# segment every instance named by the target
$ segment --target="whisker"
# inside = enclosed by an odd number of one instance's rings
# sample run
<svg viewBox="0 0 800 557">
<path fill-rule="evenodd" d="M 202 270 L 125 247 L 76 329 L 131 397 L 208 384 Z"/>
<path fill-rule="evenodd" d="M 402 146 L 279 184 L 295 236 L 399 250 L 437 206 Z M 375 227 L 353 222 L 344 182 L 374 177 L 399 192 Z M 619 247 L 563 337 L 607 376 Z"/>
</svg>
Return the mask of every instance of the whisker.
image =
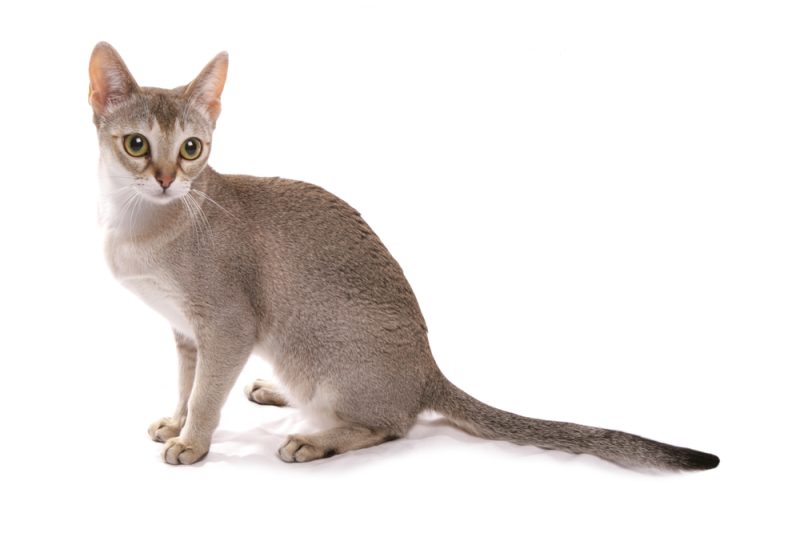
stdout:
<svg viewBox="0 0 800 557">
<path fill-rule="evenodd" d="M 184 197 L 189 205 L 193 206 L 198 217 L 198 222 L 202 230 L 211 242 L 214 247 L 214 240 L 211 225 L 200 204 L 193 197 L 186 195 Z"/>
<path fill-rule="evenodd" d="M 120 208 L 120 218 L 124 224 L 128 212 L 130 211 L 128 226 L 131 229 L 133 225 L 133 208 L 137 200 L 138 193 L 135 189 L 131 189 L 131 190 L 128 194 L 128 196 Z"/>
<path fill-rule="evenodd" d="M 182 198 L 185 202 L 188 210 L 190 211 L 194 232 L 195 230 L 196 245 L 200 247 L 203 241 L 210 238 L 209 230 L 203 219 L 205 217 L 199 211 L 197 206 L 189 196 L 183 196 Z"/>
<path fill-rule="evenodd" d="M 124 228 L 126 225 L 125 223 L 128 219 L 128 212 L 132 206 L 135 200 L 135 196 L 133 193 L 129 193 L 127 198 L 125 199 L 124 203 L 122 203 L 117 211 L 116 218 L 112 217 L 111 223 L 118 221 Z"/>
<path fill-rule="evenodd" d="M 198 212 L 200 216 L 206 225 L 210 226 L 209 222 L 207 218 L 207 217 L 202 209 L 202 206 L 198 203 L 196 199 L 195 199 L 190 196 L 186 196 L 189 201 L 198 209 Z"/>
<path fill-rule="evenodd" d="M 135 198 L 136 192 L 135 190 L 131 188 L 127 192 L 123 192 L 123 193 L 127 193 L 127 195 L 120 208 L 121 211 L 123 211 L 128 203 L 129 203 Z"/>
<path fill-rule="evenodd" d="M 137 198 L 134 206 L 133 213 L 133 218 L 134 220 L 133 225 L 133 229 L 138 231 L 138 219 L 140 210 L 144 203 L 144 197 L 137 193 L 136 198 Z M 133 235 L 132 238 L 136 238 Z"/>
<path fill-rule="evenodd" d="M 228 210 L 223 207 L 212 198 L 205 192 L 200 190 L 192 189 L 191 188 L 190 193 L 195 193 L 205 200 L 209 201 L 229 216 L 236 218 L 234 214 Z"/>
<path fill-rule="evenodd" d="M 184 197 L 180 198 L 182 204 L 186 210 L 188 219 L 190 224 L 192 228 L 192 237 L 198 247 L 199 246 L 198 239 L 198 232 L 193 213 L 192 209 Z"/>
</svg>

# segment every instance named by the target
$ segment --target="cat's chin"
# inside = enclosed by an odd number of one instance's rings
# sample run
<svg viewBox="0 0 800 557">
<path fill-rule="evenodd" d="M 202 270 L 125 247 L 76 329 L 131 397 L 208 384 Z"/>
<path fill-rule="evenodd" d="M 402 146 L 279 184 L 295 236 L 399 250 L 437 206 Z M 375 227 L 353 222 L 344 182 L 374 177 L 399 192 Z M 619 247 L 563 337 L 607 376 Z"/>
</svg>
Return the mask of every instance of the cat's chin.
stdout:
<svg viewBox="0 0 800 557">
<path fill-rule="evenodd" d="M 167 192 L 159 194 L 152 194 L 146 193 L 141 196 L 145 199 L 144 200 L 153 204 L 161 206 L 167 205 L 172 203 L 178 201 L 189 193 L 181 193 L 171 194 Z"/>
</svg>

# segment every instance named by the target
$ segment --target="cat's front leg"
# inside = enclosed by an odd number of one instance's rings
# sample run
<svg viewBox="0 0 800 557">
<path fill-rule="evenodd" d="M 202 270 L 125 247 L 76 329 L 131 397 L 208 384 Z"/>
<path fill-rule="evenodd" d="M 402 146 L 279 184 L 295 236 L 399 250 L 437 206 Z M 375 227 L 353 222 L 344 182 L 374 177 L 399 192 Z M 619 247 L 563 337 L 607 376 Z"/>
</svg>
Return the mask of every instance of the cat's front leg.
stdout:
<svg viewBox="0 0 800 557">
<path fill-rule="evenodd" d="M 166 440 L 163 458 L 168 464 L 191 464 L 203 458 L 209 450 L 212 435 L 219 422 L 221 409 L 229 393 L 251 352 L 255 341 L 254 326 L 252 334 L 248 334 L 247 328 L 237 330 L 233 327 L 224 327 L 225 333 L 214 333 L 198 340 L 196 375 L 189 399 L 187 417 L 179 436 Z"/>
<path fill-rule="evenodd" d="M 173 416 L 160 419 L 152 423 L 147 431 L 152 439 L 158 442 L 164 442 L 179 435 L 186 420 L 188 409 L 188 403 L 192 390 L 197 362 L 197 346 L 193 340 L 174 330 L 174 334 L 178 356 L 179 370 L 179 400 Z"/>
</svg>

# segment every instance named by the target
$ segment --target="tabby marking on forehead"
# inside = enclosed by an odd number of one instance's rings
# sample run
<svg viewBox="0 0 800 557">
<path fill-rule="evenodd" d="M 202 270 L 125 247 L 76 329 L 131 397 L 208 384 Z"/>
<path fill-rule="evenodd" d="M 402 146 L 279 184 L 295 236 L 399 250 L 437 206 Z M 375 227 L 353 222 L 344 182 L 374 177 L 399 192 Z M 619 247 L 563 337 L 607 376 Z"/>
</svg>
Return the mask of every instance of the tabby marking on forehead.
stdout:
<svg viewBox="0 0 800 557">
<path fill-rule="evenodd" d="M 163 130 L 174 130 L 179 120 L 181 125 L 185 125 L 189 109 L 188 104 L 185 99 L 173 96 L 175 94 L 170 91 L 164 90 L 158 90 L 156 95 L 148 95 L 148 106 L 151 118 L 155 119 Z"/>
<path fill-rule="evenodd" d="M 185 125 L 188 116 L 189 108 L 185 99 L 173 96 L 171 90 L 145 89 L 128 112 L 128 117 L 132 120 L 146 121 L 151 127 L 156 121 L 162 130 L 173 130 L 178 123 Z"/>
</svg>

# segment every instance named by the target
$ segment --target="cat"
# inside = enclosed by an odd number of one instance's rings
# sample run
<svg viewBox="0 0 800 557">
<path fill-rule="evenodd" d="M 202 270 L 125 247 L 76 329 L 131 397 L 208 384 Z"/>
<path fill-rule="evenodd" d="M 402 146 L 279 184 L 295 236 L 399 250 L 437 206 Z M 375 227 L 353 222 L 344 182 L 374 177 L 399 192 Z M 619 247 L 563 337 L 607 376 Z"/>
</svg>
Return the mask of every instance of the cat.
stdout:
<svg viewBox="0 0 800 557">
<path fill-rule="evenodd" d="M 261 379 L 246 388 L 247 396 L 256 403 L 308 407 L 331 426 L 317 433 L 289 436 L 277 452 L 285 462 L 305 462 L 375 445 L 405 436 L 422 410 L 436 411 L 456 426 L 478 437 L 596 456 L 623 466 L 684 470 L 712 469 L 720 463 L 717 456 L 612 430 L 524 417 L 486 405 L 451 384 L 439 370 L 429 348 L 426 323 L 403 271 L 356 210 L 318 186 L 293 180 L 218 174 L 207 164 L 229 61 L 224 51 L 213 58 L 190 84 L 170 90 L 138 86 L 116 49 L 101 41 L 91 53 L 89 99 L 99 139 L 100 214 L 105 236 L 105 255 L 113 276 L 171 322 L 179 358 L 179 399 L 173 415 L 153 422 L 148 431 L 153 440 L 164 443 L 163 458 L 169 464 L 193 464 L 207 455 L 224 402 L 252 352 L 268 359 L 288 396 Z"/>
</svg>

